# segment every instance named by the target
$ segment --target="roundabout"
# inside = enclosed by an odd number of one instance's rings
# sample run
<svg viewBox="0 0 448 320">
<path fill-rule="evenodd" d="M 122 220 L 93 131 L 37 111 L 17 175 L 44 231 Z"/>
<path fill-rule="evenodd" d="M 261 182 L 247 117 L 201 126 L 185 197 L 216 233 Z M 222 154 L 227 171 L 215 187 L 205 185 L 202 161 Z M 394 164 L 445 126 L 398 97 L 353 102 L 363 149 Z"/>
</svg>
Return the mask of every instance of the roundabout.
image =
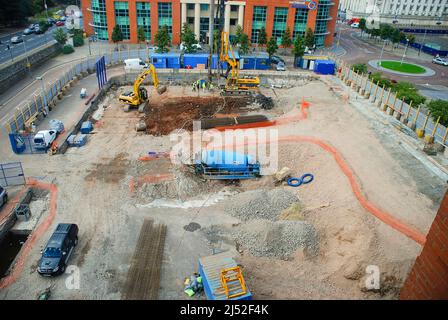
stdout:
<svg viewBox="0 0 448 320">
<path fill-rule="evenodd" d="M 435 75 L 435 71 L 427 67 L 421 65 L 408 63 L 395 60 L 372 60 L 368 62 L 370 66 L 378 70 L 390 73 L 399 75 L 414 76 L 420 76 L 424 77 L 431 76 Z"/>
</svg>

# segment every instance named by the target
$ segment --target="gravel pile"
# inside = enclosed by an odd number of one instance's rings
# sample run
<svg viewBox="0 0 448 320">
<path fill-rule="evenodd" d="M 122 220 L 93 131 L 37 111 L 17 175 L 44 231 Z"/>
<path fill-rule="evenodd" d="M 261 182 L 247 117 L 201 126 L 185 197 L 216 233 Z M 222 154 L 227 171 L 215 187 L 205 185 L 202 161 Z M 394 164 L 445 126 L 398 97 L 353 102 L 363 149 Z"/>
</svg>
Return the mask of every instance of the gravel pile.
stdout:
<svg viewBox="0 0 448 320">
<path fill-rule="evenodd" d="M 302 248 L 306 250 L 307 254 L 314 256 L 318 253 L 318 239 L 317 234 L 313 226 L 309 223 L 302 221 L 278 221 L 274 222 L 265 220 L 253 220 L 250 224 L 246 224 L 234 231 L 232 235 L 236 243 L 241 247 L 249 251 L 254 256 L 258 256 L 282 258 L 288 257 L 298 249 Z"/>
<path fill-rule="evenodd" d="M 254 190 L 241 193 L 233 197 L 231 202 L 229 202 L 229 207 L 226 209 L 227 213 L 244 221 L 255 219 L 277 220 L 280 213 L 285 209 L 291 206 L 294 203 L 299 201 L 296 195 L 291 192 L 284 189 L 274 189 L 270 190 Z"/>
</svg>

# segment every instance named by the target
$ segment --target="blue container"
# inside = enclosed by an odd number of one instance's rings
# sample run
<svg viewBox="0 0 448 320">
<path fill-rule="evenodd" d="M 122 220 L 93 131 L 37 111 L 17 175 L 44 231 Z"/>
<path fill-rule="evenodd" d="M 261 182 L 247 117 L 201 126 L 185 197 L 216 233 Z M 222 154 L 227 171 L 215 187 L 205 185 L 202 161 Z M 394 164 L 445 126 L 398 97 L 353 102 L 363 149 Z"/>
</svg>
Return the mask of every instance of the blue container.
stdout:
<svg viewBox="0 0 448 320">
<path fill-rule="evenodd" d="M 167 54 L 166 55 L 166 67 L 168 68 L 179 69 L 181 66 L 180 59 L 181 61 L 180 54 L 174 53 L 169 53 Z"/>
<path fill-rule="evenodd" d="M 201 258 L 199 260 L 199 274 L 201 275 L 205 293 L 208 300 L 227 300 L 224 290 L 221 284 L 220 278 L 221 270 L 238 266 L 229 251 L 223 253 Z M 243 295 L 230 299 L 231 300 L 252 300 L 252 295 L 248 288 L 246 287 L 247 292 Z M 241 292 L 241 287 L 237 285 L 232 285 L 229 293 L 232 294 Z"/>
<path fill-rule="evenodd" d="M 330 73 L 332 76 L 335 72 L 335 64 L 333 61 L 329 60 L 316 60 L 314 66 L 314 71 L 319 74 L 325 75 L 329 75 Z"/>
<path fill-rule="evenodd" d="M 207 67 L 208 69 L 208 54 L 184 54 L 183 57 L 183 64 L 184 68 L 188 68 L 186 67 L 189 66 L 192 68 L 197 68 L 197 65 L 200 64 L 204 64 L 206 69 Z"/>
<path fill-rule="evenodd" d="M 93 125 L 90 121 L 86 121 L 82 123 L 81 128 L 80 130 L 82 134 L 89 134 L 93 129 Z"/>
<path fill-rule="evenodd" d="M 150 59 L 151 57 L 151 62 L 154 66 L 155 67 L 161 69 L 166 68 L 170 68 L 179 69 L 180 67 L 180 54 L 178 53 L 164 53 L 162 54 L 156 53 L 152 54 L 151 53 Z"/>
<path fill-rule="evenodd" d="M 167 68 L 167 59 L 165 55 L 163 54 L 159 54 L 155 53 L 150 56 L 151 60 L 151 62 L 154 66 L 156 69 L 160 69 Z"/>
<path fill-rule="evenodd" d="M 243 69 L 250 69 L 265 70 L 269 69 L 269 55 L 265 52 L 256 52 L 256 53 L 249 55 L 245 55 L 240 57 L 241 67 Z"/>
<path fill-rule="evenodd" d="M 217 69 L 219 59 L 217 55 L 213 55 L 212 58 L 212 69 Z M 221 69 L 226 70 L 227 68 L 227 63 L 225 62 L 220 62 L 221 68 Z"/>
</svg>

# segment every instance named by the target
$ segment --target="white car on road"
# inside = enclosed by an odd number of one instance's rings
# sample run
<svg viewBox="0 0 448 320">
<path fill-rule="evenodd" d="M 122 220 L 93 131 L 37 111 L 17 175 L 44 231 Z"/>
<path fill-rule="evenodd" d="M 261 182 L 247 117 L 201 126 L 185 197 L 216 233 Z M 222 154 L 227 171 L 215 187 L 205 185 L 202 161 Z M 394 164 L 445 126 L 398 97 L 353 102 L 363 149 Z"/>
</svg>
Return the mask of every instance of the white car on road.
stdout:
<svg viewBox="0 0 448 320">
<path fill-rule="evenodd" d="M 448 60 L 444 58 L 438 57 L 437 57 L 433 59 L 432 62 L 433 63 L 441 65 L 448 66 Z"/>
<path fill-rule="evenodd" d="M 200 44 L 197 43 L 192 45 L 196 50 L 202 50 L 202 46 Z M 187 48 L 186 47 L 184 43 L 181 43 L 180 46 L 180 50 L 183 51 Z"/>
</svg>

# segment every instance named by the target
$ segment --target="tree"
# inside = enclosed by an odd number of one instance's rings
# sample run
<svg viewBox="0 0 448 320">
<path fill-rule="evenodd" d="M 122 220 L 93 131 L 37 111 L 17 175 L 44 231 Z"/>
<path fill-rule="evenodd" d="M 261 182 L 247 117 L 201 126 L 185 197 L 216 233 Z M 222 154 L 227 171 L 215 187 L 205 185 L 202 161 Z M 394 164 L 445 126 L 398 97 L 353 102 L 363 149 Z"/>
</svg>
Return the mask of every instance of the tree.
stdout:
<svg viewBox="0 0 448 320">
<path fill-rule="evenodd" d="M 154 40 L 155 44 L 158 48 L 156 51 L 159 53 L 164 53 L 169 51 L 169 47 L 171 42 L 170 36 L 168 31 L 168 27 L 166 25 L 162 27 L 161 27 L 156 35 L 155 34 Z"/>
<path fill-rule="evenodd" d="M 409 34 L 408 37 L 409 43 L 410 45 L 414 43 L 415 43 L 416 39 L 415 35 L 411 34 Z"/>
<path fill-rule="evenodd" d="M 398 42 L 399 43 L 401 39 L 400 30 L 397 28 L 393 30 L 390 37 L 391 40 L 394 45 L 395 46 L 396 46 Z"/>
<path fill-rule="evenodd" d="M 362 74 L 364 74 L 368 72 L 368 69 L 366 64 L 360 63 L 358 64 L 354 64 L 351 69 L 355 72 Z"/>
<path fill-rule="evenodd" d="M 219 29 L 214 29 L 213 46 L 213 52 L 218 52 L 218 48 L 220 45 L 221 33 Z"/>
<path fill-rule="evenodd" d="M 69 54 L 74 52 L 74 48 L 70 45 L 65 45 L 63 48 L 63 53 L 65 54 Z"/>
<path fill-rule="evenodd" d="M 262 46 L 263 46 L 267 44 L 267 36 L 265 27 L 262 27 L 260 30 L 258 38 L 258 44 Z"/>
<path fill-rule="evenodd" d="M 241 26 L 239 24 L 236 29 L 235 40 L 234 39 L 235 44 L 241 43 L 241 38 L 243 34 L 243 30 Z"/>
<path fill-rule="evenodd" d="M 67 40 L 67 35 L 63 30 L 62 28 L 58 28 L 55 32 L 54 34 L 54 38 L 59 44 L 64 45 L 66 44 Z"/>
<path fill-rule="evenodd" d="M 381 24 L 380 27 L 380 35 L 381 39 L 386 40 L 391 39 L 392 35 L 394 31 L 394 28 L 391 26 L 387 24 Z"/>
<path fill-rule="evenodd" d="M 282 36 L 281 40 L 281 44 L 284 48 L 288 48 L 291 47 L 292 43 L 291 36 L 291 32 L 289 26 L 288 26 Z"/>
<path fill-rule="evenodd" d="M 243 33 L 241 36 L 239 52 L 240 54 L 245 55 L 249 53 L 249 45 L 250 47 L 249 39 L 248 35 Z"/>
<path fill-rule="evenodd" d="M 195 44 L 197 44 L 197 41 L 194 33 L 191 29 L 187 23 L 184 23 L 181 34 L 181 40 L 184 45 L 185 51 L 187 53 L 192 53 L 196 52 L 196 48 Z M 216 33 L 214 33 L 215 37 Z"/>
<path fill-rule="evenodd" d="M 271 37 L 268 42 L 267 44 L 267 48 L 266 49 L 269 55 L 269 60 L 275 54 L 278 48 L 276 39 L 275 37 Z"/>
<path fill-rule="evenodd" d="M 294 43 L 293 51 L 294 57 L 294 65 L 295 67 L 297 63 L 297 59 L 302 58 L 305 52 L 305 47 L 303 39 L 298 35 L 295 40 Z"/>
<path fill-rule="evenodd" d="M 444 100 L 433 100 L 427 105 L 430 112 L 431 112 L 431 117 L 435 120 L 433 121 L 437 121 L 437 120 L 440 115 L 440 123 L 445 126 L 448 126 L 448 101 Z"/>
<path fill-rule="evenodd" d="M 137 34 L 138 38 L 138 42 L 144 42 L 146 39 L 144 28 L 145 27 L 141 26 L 139 28 L 138 26 Z"/>
<path fill-rule="evenodd" d="M 113 29 L 112 36 L 112 41 L 115 43 L 123 41 L 124 37 L 122 32 L 119 26 L 120 25 L 115 25 Z"/>
<path fill-rule="evenodd" d="M 361 18 L 359 21 L 359 28 L 361 31 L 361 38 L 363 33 L 364 32 L 365 32 L 367 28 L 366 27 L 366 20 L 365 18 Z"/>
<path fill-rule="evenodd" d="M 308 28 L 305 34 L 305 37 L 304 42 L 305 46 L 309 49 L 313 48 L 315 43 L 315 39 L 313 30 L 310 28 Z"/>
</svg>

